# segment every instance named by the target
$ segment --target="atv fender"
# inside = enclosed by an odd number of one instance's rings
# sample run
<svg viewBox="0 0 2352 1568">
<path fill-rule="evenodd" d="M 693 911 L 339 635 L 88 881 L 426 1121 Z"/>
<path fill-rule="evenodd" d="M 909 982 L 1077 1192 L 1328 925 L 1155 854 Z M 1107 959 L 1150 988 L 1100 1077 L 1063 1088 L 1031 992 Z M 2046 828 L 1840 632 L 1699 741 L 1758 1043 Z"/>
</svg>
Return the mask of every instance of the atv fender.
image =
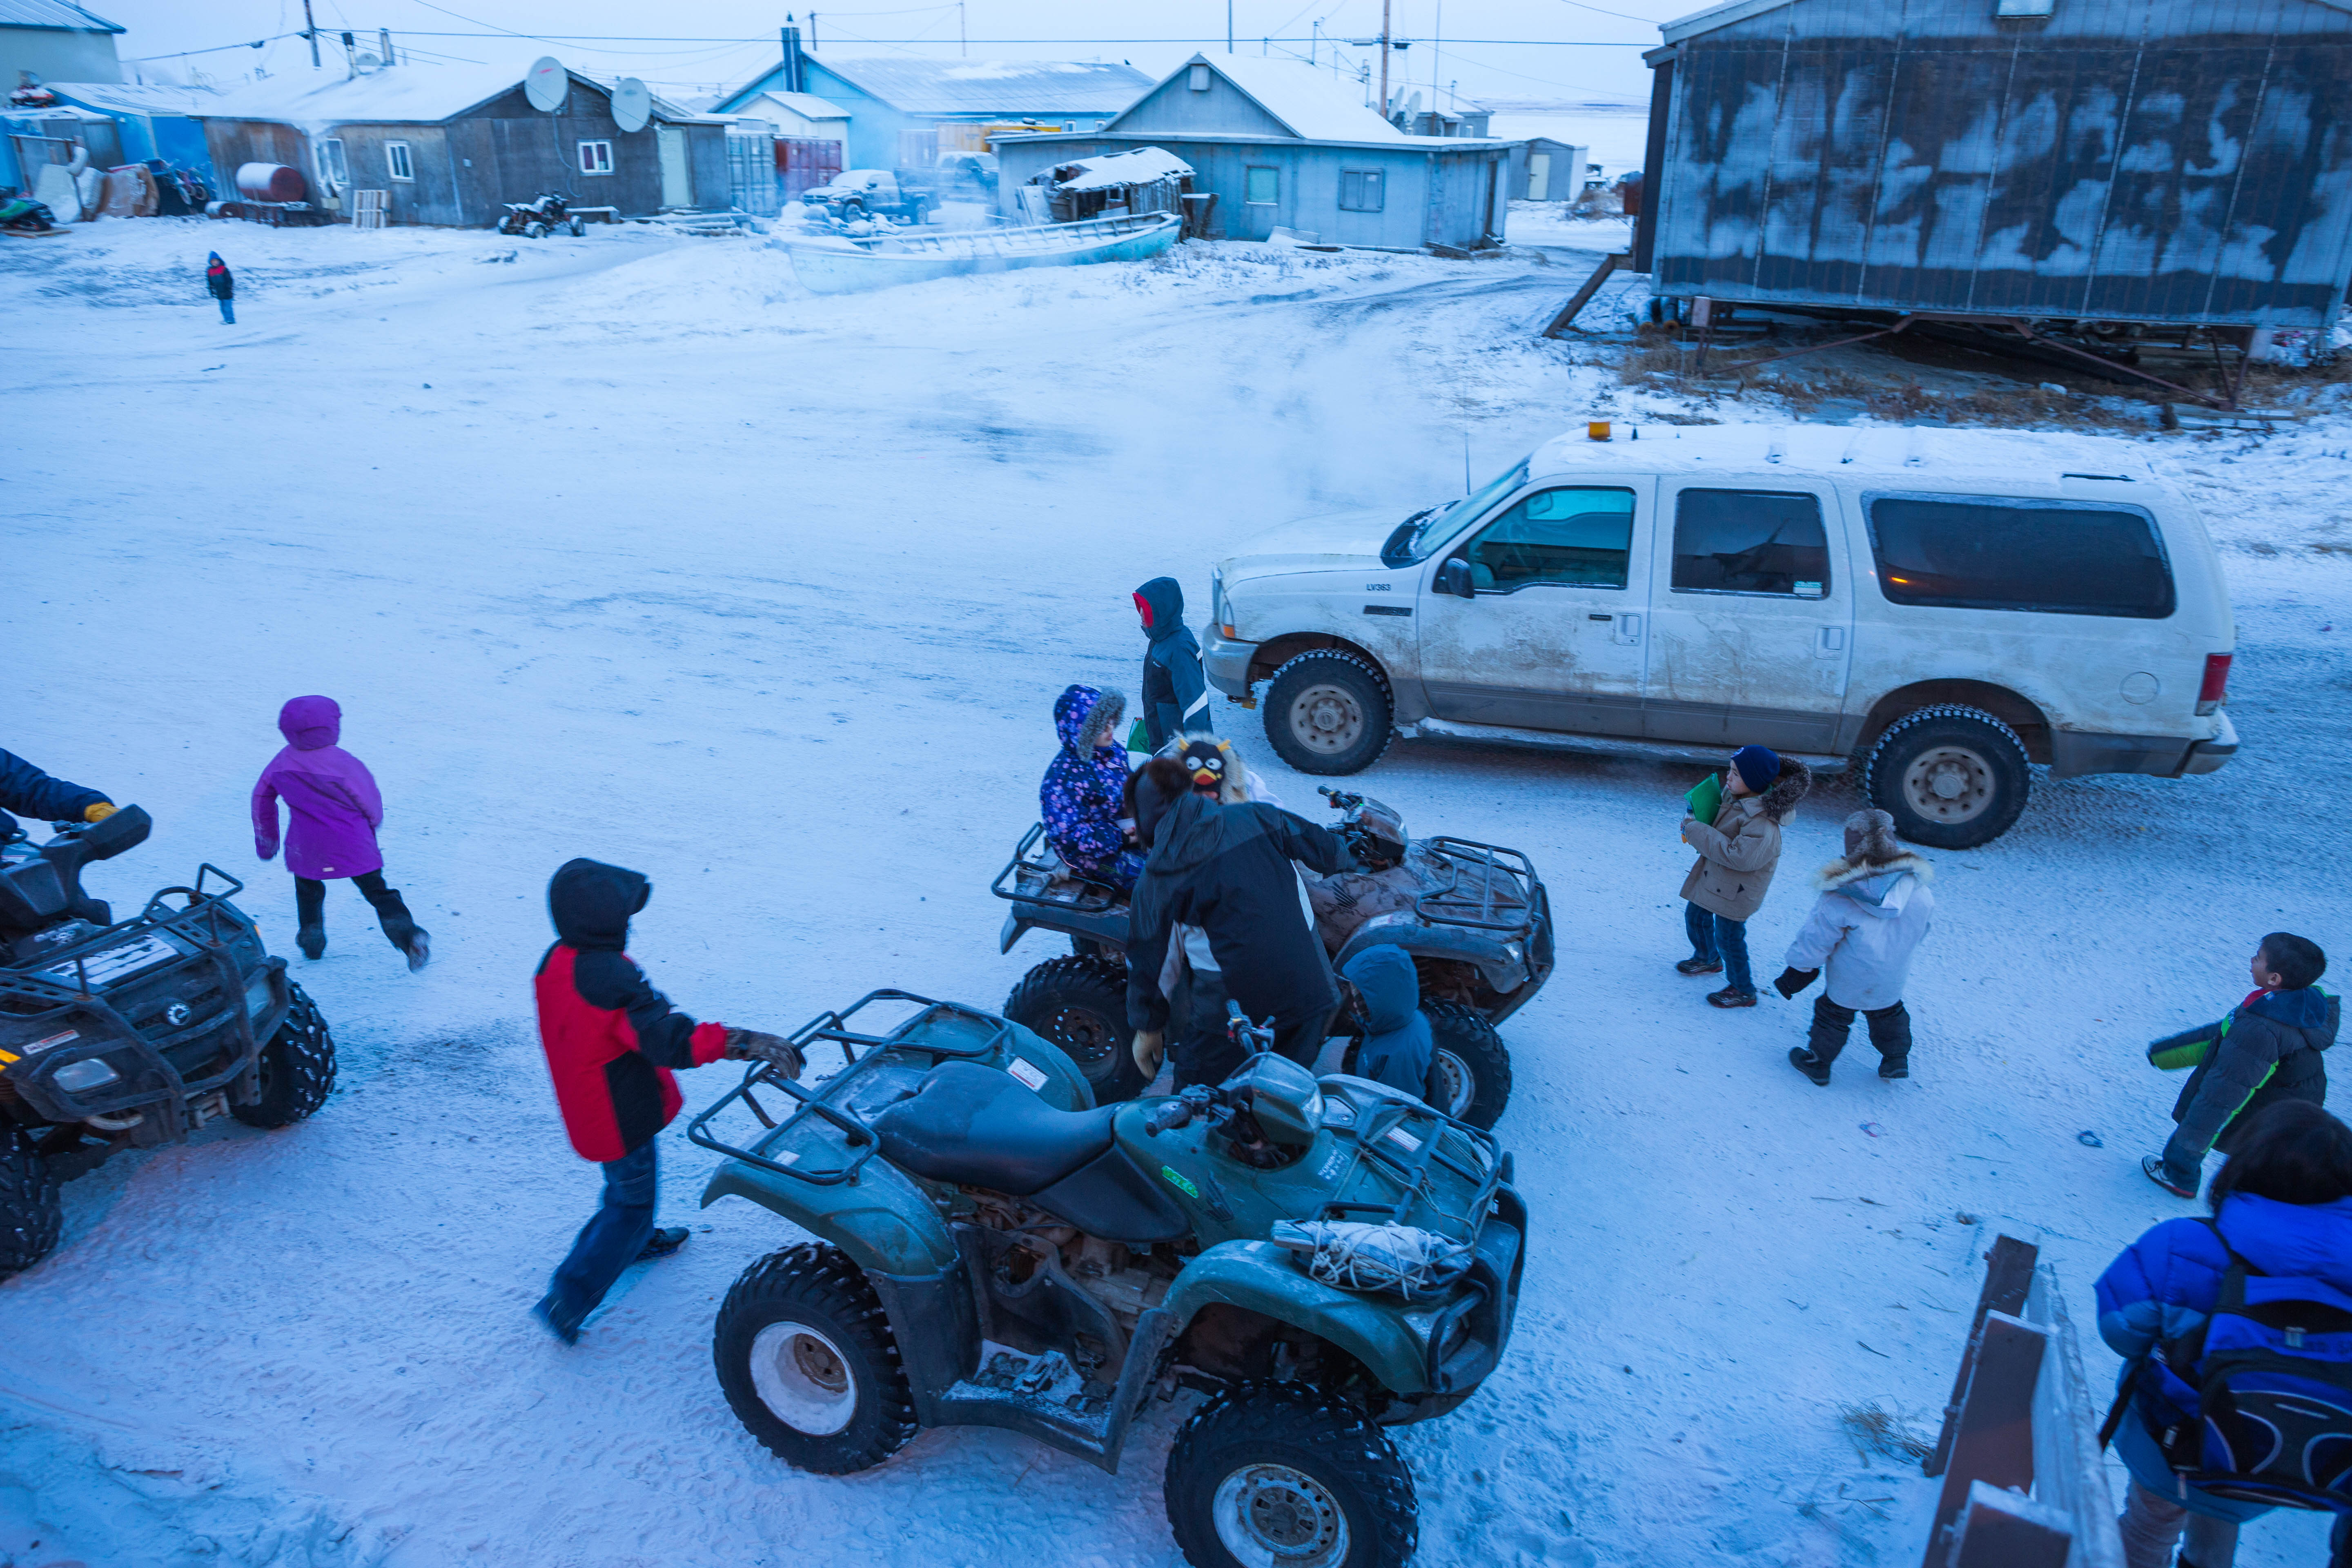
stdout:
<svg viewBox="0 0 2352 1568">
<path fill-rule="evenodd" d="M 1043 930 L 1087 940 L 1113 952 L 1124 952 L 1129 933 L 1129 911 L 1124 908 L 1092 912 L 1075 910 L 1065 904 L 1015 900 L 1000 933 L 1001 952 L 1007 953 L 1030 930 Z"/>
<path fill-rule="evenodd" d="M 865 1272 L 900 1278 L 934 1276 L 961 1266 L 957 1246 L 934 1205 L 912 1180 L 880 1161 L 868 1162 L 853 1182 L 824 1186 L 766 1172 L 739 1160 L 728 1160 L 713 1174 L 703 1192 L 702 1207 L 729 1195 L 747 1197 L 844 1250 Z"/>
<path fill-rule="evenodd" d="M 1491 933 L 1443 926 L 1368 923 L 1357 931 L 1332 963 L 1337 971 L 1371 945 L 1396 945 L 1412 956 L 1464 962 L 1475 967 L 1487 987 L 1504 997 L 1518 991 L 1529 978 L 1526 963 L 1510 959 L 1503 942 Z"/>
<path fill-rule="evenodd" d="M 1390 1392 L 1406 1394 L 1429 1393 L 1427 1345 L 1408 1318 L 1404 1304 L 1328 1287 L 1311 1279 L 1293 1264 L 1287 1252 L 1269 1242 L 1235 1240 L 1208 1248 L 1188 1264 L 1161 1304 L 1179 1325 L 1187 1325 L 1202 1308 L 1216 1302 L 1253 1310 L 1319 1337 L 1355 1357 Z"/>
</svg>

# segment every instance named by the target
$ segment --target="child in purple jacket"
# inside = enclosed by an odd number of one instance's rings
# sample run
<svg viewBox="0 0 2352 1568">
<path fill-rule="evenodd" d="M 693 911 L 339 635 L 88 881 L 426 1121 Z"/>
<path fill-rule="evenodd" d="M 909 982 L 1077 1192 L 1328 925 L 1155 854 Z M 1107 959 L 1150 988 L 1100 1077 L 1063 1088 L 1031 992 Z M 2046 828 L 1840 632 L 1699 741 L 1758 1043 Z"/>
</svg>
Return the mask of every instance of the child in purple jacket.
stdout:
<svg viewBox="0 0 2352 1568">
<path fill-rule="evenodd" d="M 293 698 L 281 708 L 278 726 L 289 743 L 267 765 L 252 794 L 257 855 L 265 861 L 276 857 L 279 841 L 278 802 L 283 796 L 290 820 L 285 836 L 286 864 L 295 878 L 300 948 L 307 959 L 320 959 L 326 948 L 323 910 L 326 879 L 351 879 L 375 910 L 386 938 L 406 956 L 411 972 L 421 970 L 430 959 L 428 933 L 415 923 L 398 891 L 385 886 L 375 833 L 383 815 L 380 793 L 365 764 L 339 747 L 341 710 L 331 699 L 314 695 Z"/>
</svg>

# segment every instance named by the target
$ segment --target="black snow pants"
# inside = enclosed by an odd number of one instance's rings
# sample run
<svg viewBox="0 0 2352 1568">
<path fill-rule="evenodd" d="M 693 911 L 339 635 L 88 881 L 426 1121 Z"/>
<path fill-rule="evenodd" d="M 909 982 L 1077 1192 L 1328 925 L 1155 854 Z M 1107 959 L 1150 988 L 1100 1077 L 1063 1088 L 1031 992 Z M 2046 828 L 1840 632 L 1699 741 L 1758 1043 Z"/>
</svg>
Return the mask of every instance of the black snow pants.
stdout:
<svg viewBox="0 0 2352 1568">
<path fill-rule="evenodd" d="M 1823 1067 L 1833 1062 L 1844 1048 L 1857 1010 L 1837 1005 L 1825 994 L 1816 997 L 1808 1047 Z M 1899 1000 L 1889 1007 L 1864 1011 L 1869 1037 L 1886 1065 L 1906 1065 L 1912 1043 L 1911 1019 L 1904 1004 Z"/>
<path fill-rule="evenodd" d="M 1184 994 L 1171 1009 L 1171 1020 L 1181 1019 L 1181 1028 L 1169 1047 L 1174 1065 L 1174 1089 L 1178 1091 L 1194 1085 L 1216 1086 L 1231 1077 L 1246 1059 L 1242 1049 L 1232 1042 L 1228 1030 L 1227 994 L 1221 972 L 1192 969 L 1180 988 Z M 1318 1017 L 1299 1020 L 1276 1019 L 1274 1051 L 1311 1069 L 1328 1036 L 1329 1012 Z"/>
<path fill-rule="evenodd" d="M 416 926 L 399 891 L 387 887 L 381 869 L 350 879 L 374 910 L 385 936 L 396 949 L 405 952 L 415 933 Z M 298 919 L 300 928 L 323 930 L 324 881 L 299 877 L 295 878 Z"/>
</svg>

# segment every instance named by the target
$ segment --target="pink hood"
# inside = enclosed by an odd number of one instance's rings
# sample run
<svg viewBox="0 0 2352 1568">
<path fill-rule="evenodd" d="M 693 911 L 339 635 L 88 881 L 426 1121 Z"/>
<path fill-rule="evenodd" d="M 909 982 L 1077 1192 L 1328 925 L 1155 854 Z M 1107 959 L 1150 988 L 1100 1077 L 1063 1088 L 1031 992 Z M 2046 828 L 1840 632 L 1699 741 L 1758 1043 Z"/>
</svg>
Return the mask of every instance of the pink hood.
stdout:
<svg viewBox="0 0 2352 1568">
<path fill-rule="evenodd" d="M 315 751 L 339 744 L 341 710 L 335 700 L 320 695 L 305 695 L 289 700 L 282 706 L 277 724 L 282 735 L 298 751 Z"/>
</svg>

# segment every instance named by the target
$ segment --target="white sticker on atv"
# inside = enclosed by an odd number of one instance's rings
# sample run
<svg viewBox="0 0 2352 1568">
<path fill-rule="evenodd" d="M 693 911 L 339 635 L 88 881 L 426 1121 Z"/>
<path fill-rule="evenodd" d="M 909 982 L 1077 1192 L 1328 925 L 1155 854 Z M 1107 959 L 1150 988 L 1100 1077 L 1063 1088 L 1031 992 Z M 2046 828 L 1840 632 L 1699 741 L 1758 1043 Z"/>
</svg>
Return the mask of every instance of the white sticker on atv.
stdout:
<svg viewBox="0 0 2352 1568">
<path fill-rule="evenodd" d="M 43 976 L 62 984 L 78 985 L 83 973 L 93 985 L 104 985 L 180 956 L 179 950 L 159 936 L 150 936 L 121 947 L 89 955 L 79 962 L 56 965 L 41 972 Z"/>
<path fill-rule="evenodd" d="M 1318 1171 L 1317 1179 L 1318 1183 L 1327 1184 L 1336 1180 L 1347 1165 L 1348 1154 L 1344 1149 L 1335 1148 Z"/>
<path fill-rule="evenodd" d="M 1007 1070 L 1013 1077 L 1034 1091 L 1039 1091 L 1047 1080 L 1047 1074 L 1025 1059 L 1016 1057 L 1011 1059 Z"/>
<path fill-rule="evenodd" d="M 1391 1129 L 1385 1135 L 1386 1139 L 1400 1145 L 1407 1153 L 1417 1152 L 1423 1141 L 1399 1127 Z"/>
<path fill-rule="evenodd" d="M 78 1030 L 69 1029 L 27 1044 L 24 1048 L 24 1054 L 29 1056 L 72 1041 L 80 1037 Z"/>
</svg>

